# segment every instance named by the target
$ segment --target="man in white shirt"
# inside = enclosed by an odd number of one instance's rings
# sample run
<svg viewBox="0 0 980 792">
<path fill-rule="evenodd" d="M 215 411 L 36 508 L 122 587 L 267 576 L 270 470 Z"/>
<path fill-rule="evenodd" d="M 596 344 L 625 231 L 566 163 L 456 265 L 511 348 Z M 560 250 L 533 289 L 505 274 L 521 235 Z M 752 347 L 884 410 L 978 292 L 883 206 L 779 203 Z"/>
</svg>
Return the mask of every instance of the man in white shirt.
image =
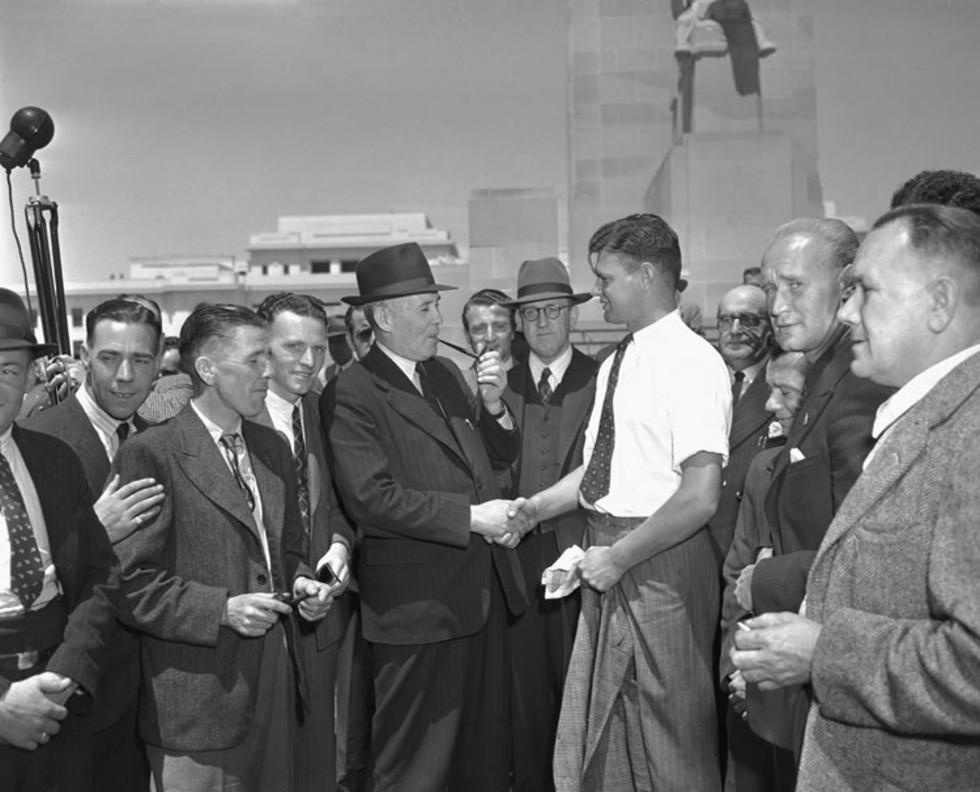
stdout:
<svg viewBox="0 0 980 792">
<path fill-rule="evenodd" d="M 938 791 L 975 789 L 980 766 L 980 732 L 976 715 L 980 708 L 980 536 L 976 529 L 980 498 L 976 477 L 980 456 L 976 439 L 980 421 L 980 227 L 980 218 L 966 210 L 930 205 L 915 205 L 893 210 L 879 219 L 861 247 L 848 278 L 853 291 L 838 315 L 852 330 L 854 374 L 900 389 L 879 408 L 873 431 L 876 445 L 822 541 L 808 578 L 804 614 L 770 613 L 748 621 L 736 635 L 732 660 L 748 680 L 767 690 L 807 682 L 813 691 L 799 772 L 798 790 L 859 790 L 888 787 Z"/>
<path fill-rule="evenodd" d="M 599 371 L 595 402 L 586 432 L 584 464 L 552 487 L 514 505 L 533 519 L 549 519 L 582 503 L 589 511 L 585 556 L 577 568 L 583 582 L 582 611 L 564 691 L 554 765 L 557 790 L 720 789 L 712 651 L 719 609 L 719 575 L 706 524 L 717 506 L 730 422 L 730 384 L 725 364 L 715 349 L 685 326 L 676 309 L 675 292 L 681 269 L 680 243 L 670 226 L 656 215 L 642 214 L 624 218 L 597 232 L 594 294 L 600 299 L 607 322 L 626 324 L 629 332 Z"/>
</svg>

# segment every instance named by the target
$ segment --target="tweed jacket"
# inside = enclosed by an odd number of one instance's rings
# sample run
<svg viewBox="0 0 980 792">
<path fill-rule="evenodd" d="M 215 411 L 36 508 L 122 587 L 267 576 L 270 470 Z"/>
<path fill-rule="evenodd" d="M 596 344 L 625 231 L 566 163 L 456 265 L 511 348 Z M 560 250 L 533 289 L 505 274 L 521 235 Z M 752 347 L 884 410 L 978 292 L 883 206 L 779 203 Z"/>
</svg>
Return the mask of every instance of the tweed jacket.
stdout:
<svg viewBox="0 0 980 792">
<path fill-rule="evenodd" d="M 773 415 L 764 408 L 769 394 L 764 366 L 733 407 L 732 414 L 732 423 L 729 435 L 729 457 L 722 474 L 722 483 L 717 510 L 708 523 L 708 530 L 721 566 L 731 545 L 749 466 L 755 456 L 764 446 Z"/>
<path fill-rule="evenodd" d="M 589 419 L 595 394 L 596 379 L 599 363 L 573 347 L 571 360 L 558 390 L 562 400 L 560 422 L 557 432 L 558 458 L 562 460 L 558 478 L 562 477 L 582 464 L 582 455 L 586 425 Z M 502 397 L 517 420 L 523 439 L 535 428 L 528 425 L 524 409 L 532 390 L 536 395 L 536 386 L 531 377 L 528 361 L 522 360 L 508 372 L 508 386 Z M 575 544 L 582 545 L 586 517 L 580 508 L 556 518 L 542 523 L 539 529 L 543 532 L 553 532 L 560 552 Z M 535 493 L 518 493 L 521 474 L 520 467 L 527 453 L 523 452 L 511 468 L 512 490 L 506 493 L 514 496 L 521 494 L 529 496 Z"/>
<path fill-rule="evenodd" d="M 894 390 L 855 376 L 849 369 L 853 356 L 847 327 L 841 326 L 833 342 L 811 369 L 806 381 L 802 403 L 783 449 L 775 462 L 772 485 L 766 498 L 766 513 L 772 527 L 774 556 L 757 564 L 753 573 L 752 596 L 756 612 L 797 611 L 803 599 L 806 577 L 816 551 L 835 513 L 860 472 L 863 461 L 872 445 L 871 429 L 877 408 Z"/>
<path fill-rule="evenodd" d="M 519 450 L 519 432 L 506 432 L 489 415 L 473 413 L 460 372 L 451 361 L 435 357 L 423 364 L 446 417 L 439 415 L 385 352 L 374 346 L 360 363 L 345 370 L 324 389 L 320 409 L 326 423 L 331 461 L 344 508 L 363 535 L 357 567 L 364 638 L 373 642 L 393 644 L 425 644 L 471 635 L 483 628 L 489 610 L 491 577 L 495 568 L 512 612 L 526 608 L 526 595 L 515 552 L 485 542 L 482 537 L 470 532 L 470 506 L 500 496 L 491 460 L 501 469 L 513 462 Z"/>
<path fill-rule="evenodd" d="M 119 579 L 119 567 L 104 529 L 92 510 L 92 498 L 77 456 L 62 442 L 47 435 L 14 425 L 12 434 L 37 491 L 48 535 L 50 550 L 68 614 L 63 640 L 47 664 L 46 670 L 60 673 L 78 682 L 85 691 L 98 697 L 100 674 L 105 655 L 105 640 L 114 628 Z M 9 687 L 10 681 L 0 675 L 0 694 Z"/>
<path fill-rule="evenodd" d="M 189 403 L 173 420 L 140 433 L 122 445 L 112 468 L 122 473 L 123 482 L 150 476 L 162 484 L 166 495 L 159 515 L 116 544 L 123 575 L 120 620 L 141 632 L 142 686 L 139 719 L 141 735 L 147 743 L 178 752 L 228 749 L 245 738 L 254 708 L 262 650 L 262 640 L 245 637 L 220 623 L 229 597 L 244 593 L 290 590 L 297 574 L 313 575 L 305 562 L 307 552 L 306 535 L 299 516 L 292 458 L 280 435 L 267 428 L 243 419 L 242 428 L 260 494 L 271 562 L 267 568 L 258 527 L 235 480 L 212 437 Z M 292 638 L 294 620 L 284 621 L 288 638 Z"/>
<path fill-rule="evenodd" d="M 976 474 L 980 466 L 980 356 L 975 355 L 956 367 L 892 427 L 842 506 L 821 545 L 808 579 L 806 615 L 823 625 L 812 664 L 813 704 L 807 724 L 798 790 L 976 790 L 980 776 L 980 542 L 980 494 Z"/>
</svg>

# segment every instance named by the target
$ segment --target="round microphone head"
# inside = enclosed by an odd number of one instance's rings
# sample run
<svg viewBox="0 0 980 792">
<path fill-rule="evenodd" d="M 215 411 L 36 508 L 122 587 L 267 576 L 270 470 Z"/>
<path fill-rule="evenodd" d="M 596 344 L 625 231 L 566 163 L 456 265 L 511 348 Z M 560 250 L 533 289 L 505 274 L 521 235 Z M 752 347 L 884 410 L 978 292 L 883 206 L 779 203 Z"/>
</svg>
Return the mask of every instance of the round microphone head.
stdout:
<svg viewBox="0 0 980 792">
<path fill-rule="evenodd" d="M 13 116 L 10 123 L 10 130 L 0 143 L 0 165 L 8 170 L 25 165 L 37 150 L 42 148 L 50 143 L 54 134 L 54 124 L 49 114 L 41 108 L 28 106 L 20 109 Z"/>
</svg>

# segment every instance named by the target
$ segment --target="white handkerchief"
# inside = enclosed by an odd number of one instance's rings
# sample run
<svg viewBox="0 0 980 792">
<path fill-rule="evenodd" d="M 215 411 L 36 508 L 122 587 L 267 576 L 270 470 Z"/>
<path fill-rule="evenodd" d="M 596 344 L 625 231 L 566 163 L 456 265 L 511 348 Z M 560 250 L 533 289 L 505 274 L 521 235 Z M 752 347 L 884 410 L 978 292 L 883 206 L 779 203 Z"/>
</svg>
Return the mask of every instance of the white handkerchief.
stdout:
<svg viewBox="0 0 980 792">
<path fill-rule="evenodd" d="M 804 454 L 796 446 L 790 449 L 789 457 L 790 464 L 794 464 L 804 460 L 805 458 Z"/>
<path fill-rule="evenodd" d="M 578 546 L 574 545 L 564 551 L 554 563 L 542 572 L 541 582 L 545 589 L 545 599 L 553 599 L 565 597 L 572 593 L 581 585 L 577 571 L 579 563 L 586 553 Z"/>
</svg>

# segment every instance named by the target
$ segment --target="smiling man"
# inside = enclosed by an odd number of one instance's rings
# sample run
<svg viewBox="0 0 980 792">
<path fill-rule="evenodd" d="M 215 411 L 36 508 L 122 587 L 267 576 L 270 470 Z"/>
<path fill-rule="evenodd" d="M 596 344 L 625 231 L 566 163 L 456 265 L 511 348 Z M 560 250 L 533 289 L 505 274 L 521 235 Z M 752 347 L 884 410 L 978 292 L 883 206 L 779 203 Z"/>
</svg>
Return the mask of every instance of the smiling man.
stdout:
<svg viewBox="0 0 980 792">
<path fill-rule="evenodd" d="M 976 714 L 980 709 L 980 581 L 980 540 L 976 527 L 980 501 L 975 472 L 980 464 L 980 284 L 980 218 L 964 209 L 914 204 L 880 217 L 863 244 L 851 272 L 853 292 L 838 315 L 852 330 L 854 374 L 900 390 L 879 408 L 873 428 L 878 442 L 824 539 L 809 577 L 805 617 L 794 613 L 769 614 L 749 621 L 736 635 L 733 659 L 748 680 L 769 688 L 809 682 L 815 698 L 806 727 L 798 789 L 807 792 L 897 788 L 939 792 L 976 789 L 980 765 L 980 734 Z"/>
<path fill-rule="evenodd" d="M 102 302 L 86 315 L 86 339 L 80 354 L 87 376 L 82 386 L 66 400 L 29 418 L 23 426 L 60 438 L 72 448 L 82 462 L 95 501 L 94 510 L 114 543 L 157 513 L 163 496 L 162 488 L 151 478 L 136 479 L 120 487 L 118 477 L 109 480 L 110 466 L 123 441 L 146 428 L 146 424 L 136 413 L 151 391 L 162 353 L 160 316 L 138 294 Z M 110 637 L 101 690 L 92 715 L 95 732 L 95 763 L 100 791 L 146 788 L 149 772 L 136 733 L 136 703 L 139 673 L 138 643 L 135 634 L 121 627 Z"/>
</svg>

